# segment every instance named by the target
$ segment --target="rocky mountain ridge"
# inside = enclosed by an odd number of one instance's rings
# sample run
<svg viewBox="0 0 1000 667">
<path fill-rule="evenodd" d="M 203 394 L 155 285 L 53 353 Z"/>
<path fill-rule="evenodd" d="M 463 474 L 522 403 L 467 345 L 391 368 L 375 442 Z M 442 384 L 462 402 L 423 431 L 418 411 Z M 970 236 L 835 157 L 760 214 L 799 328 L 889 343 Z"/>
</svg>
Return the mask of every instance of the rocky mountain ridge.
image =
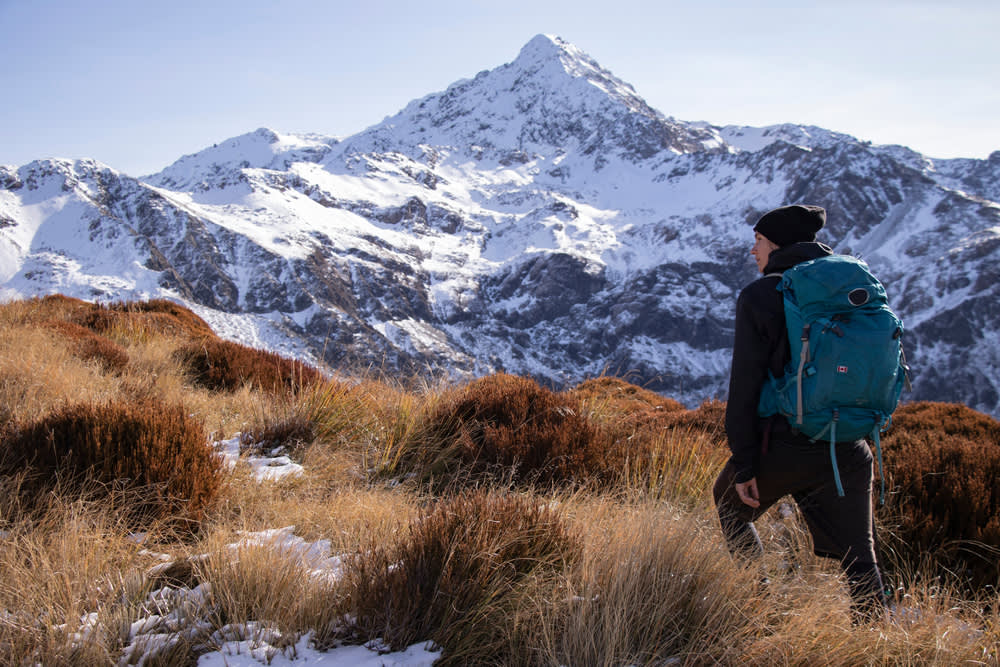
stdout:
<svg viewBox="0 0 1000 667">
<path fill-rule="evenodd" d="M 18 168 L 0 166 L 0 288 L 6 297 L 60 292 L 98 301 L 167 296 L 190 304 L 224 336 L 342 367 L 385 367 L 405 374 L 515 372 L 558 385 L 607 372 L 622 375 L 689 403 L 725 395 L 735 294 L 756 275 L 749 256 L 750 226 L 762 212 L 785 203 L 808 202 L 826 206 L 830 220 L 820 240 L 865 259 L 881 277 L 907 327 L 906 348 L 914 373 L 914 397 L 961 401 L 992 414 L 1000 414 L 1000 305 L 996 267 L 1000 242 L 1000 150 L 985 160 L 934 160 L 901 146 L 872 146 L 844 134 L 810 126 L 720 127 L 666 117 L 588 55 L 558 38 L 541 35 L 529 41 L 515 60 L 409 104 L 403 111 L 349 138 L 283 134 L 264 128 L 184 157 L 160 173 L 136 179 L 93 161 L 40 160 Z"/>
</svg>

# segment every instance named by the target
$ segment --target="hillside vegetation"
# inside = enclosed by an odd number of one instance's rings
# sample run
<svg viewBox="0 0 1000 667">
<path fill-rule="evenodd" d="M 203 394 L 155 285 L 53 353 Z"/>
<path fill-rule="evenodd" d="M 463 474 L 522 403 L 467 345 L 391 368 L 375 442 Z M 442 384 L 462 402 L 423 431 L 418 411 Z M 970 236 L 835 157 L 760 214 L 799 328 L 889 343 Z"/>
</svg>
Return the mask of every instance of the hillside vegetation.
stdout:
<svg viewBox="0 0 1000 667">
<path fill-rule="evenodd" d="M 792 503 L 780 503 L 759 523 L 772 584 L 761 591 L 757 572 L 742 571 L 723 548 L 709 491 L 728 454 L 721 425 L 725 404 L 709 400 L 694 410 L 621 379 L 601 376 L 557 392 L 524 377 L 497 374 L 466 382 L 419 383 L 408 378 L 339 375 L 221 339 L 193 312 L 167 301 L 99 305 L 52 296 L 0 305 L 0 664 L 89 665 L 126 664 L 189 665 L 233 634 L 267 634 L 273 646 L 290 646 L 308 632 L 318 648 L 379 639 L 392 650 L 431 640 L 441 649 L 439 664 L 565 665 L 740 664 L 996 664 L 1000 658 L 1000 485 L 1000 422 L 958 404 L 903 404 L 883 442 L 887 495 L 878 512 L 880 551 L 894 608 L 889 620 L 869 626 L 852 625 L 846 591 L 835 564 L 813 556 L 807 532 Z M 246 538 L 276 528 L 309 544 L 327 545 L 337 576 L 319 576 L 316 563 Z M 256 477 L 250 462 L 261 455 L 286 457 L 302 466 L 301 474 L 270 480 Z M 242 456 L 234 466 L 211 443 L 238 438 Z"/>
</svg>

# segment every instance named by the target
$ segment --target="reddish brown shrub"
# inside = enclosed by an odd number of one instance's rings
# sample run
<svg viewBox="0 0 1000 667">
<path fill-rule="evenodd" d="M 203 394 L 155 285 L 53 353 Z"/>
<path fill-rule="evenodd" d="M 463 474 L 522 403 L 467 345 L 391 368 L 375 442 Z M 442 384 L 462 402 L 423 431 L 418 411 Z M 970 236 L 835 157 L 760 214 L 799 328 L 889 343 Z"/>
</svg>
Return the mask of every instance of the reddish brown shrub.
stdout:
<svg viewBox="0 0 1000 667">
<path fill-rule="evenodd" d="M 963 584 L 976 588 L 989 584 L 996 586 L 1000 578 L 996 549 L 1000 549 L 1000 438 L 1000 422 L 962 405 L 924 402 L 902 406 L 896 413 L 891 431 L 882 440 L 889 496 L 880 513 L 885 523 L 894 527 L 895 537 L 889 546 L 906 569 L 913 569 L 919 564 L 930 564 L 940 572 L 951 572 Z"/>
<path fill-rule="evenodd" d="M 188 308 L 174 302 L 164 299 L 153 299 L 146 301 L 121 303 L 112 305 L 110 309 L 119 312 L 133 314 L 144 314 L 149 316 L 149 321 L 162 323 L 157 331 L 195 336 L 200 335 L 214 337 L 215 335 L 208 323 Z M 154 317 L 158 315 L 166 317 Z"/>
<path fill-rule="evenodd" d="M 959 436 L 973 441 L 988 442 L 1000 446 L 1000 422 L 987 415 L 960 404 L 933 402 L 912 402 L 901 405 L 893 415 L 893 432 L 904 431 L 912 435 L 920 433 L 937 436 L 945 435 L 950 437 Z"/>
<path fill-rule="evenodd" d="M 288 359 L 277 354 L 217 338 L 192 341 L 182 346 L 176 352 L 177 359 L 190 374 L 194 382 L 211 390 L 224 391 L 234 391 L 247 384 L 266 391 L 297 390 L 323 381 L 323 376 L 318 370 L 302 362 Z"/>
<path fill-rule="evenodd" d="M 650 411 L 661 412 L 672 412 L 683 410 L 684 406 L 679 402 L 638 386 L 620 378 L 605 376 L 584 381 L 567 392 L 571 396 L 582 402 L 598 404 L 609 412 L 619 416 L 623 416 Z"/>
<path fill-rule="evenodd" d="M 211 450 L 202 424 L 188 415 L 183 407 L 149 403 L 80 404 L 66 407 L 39 420 L 6 430 L 3 446 L 6 454 L 0 462 L 0 474 L 11 475 L 26 469 L 31 471 L 22 489 L 32 497 L 58 483 L 62 489 L 90 489 L 96 483 L 107 492 L 129 490 L 127 511 L 135 521 L 150 518 L 174 518 L 188 522 L 197 522 L 215 497 L 221 483 L 220 460 Z"/>
<path fill-rule="evenodd" d="M 37 309 L 38 315 L 44 318 L 68 320 L 73 320 L 92 310 L 96 307 L 93 303 L 60 294 L 54 294 L 39 298 L 35 297 L 29 300 Z"/>
<path fill-rule="evenodd" d="M 613 431 L 619 437 L 627 437 L 637 428 L 657 422 L 665 415 L 684 410 L 684 406 L 678 402 L 637 386 L 619 378 L 601 377 L 584 381 L 566 393 L 585 407 L 590 417 L 601 423 L 602 427 Z"/>
<path fill-rule="evenodd" d="M 458 443 L 461 459 L 476 473 L 495 472 L 498 466 L 508 470 L 515 481 L 531 481 L 550 482 L 599 477 L 606 464 L 605 459 L 608 441 L 582 413 L 578 401 L 565 394 L 559 394 L 543 388 L 531 379 L 504 374 L 497 374 L 478 379 L 468 384 L 449 400 L 444 400 L 430 419 L 432 438 L 443 443 Z"/>
<path fill-rule="evenodd" d="M 725 419 L 726 402 L 711 399 L 705 401 L 696 409 L 670 412 L 657 420 L 657 424 L 661 425 L 665 428 L 677 428 L 704 433 L 714 442 L 722 446 L 726 446 Z"/>
<path fill-rule="evenodd" d="M 98 333 L 106 333 L 116 330 L 128 332 L 135 336 L 154 334 L 179 336 L 188 338 L 215 337 L 214 333 L 206 322 L 189 309 L 173 302 L 161 299 L 156 299 L 144 302 L 125 302 L 112 304 L 108 306 L 92 305 L 91 309 L 77 313 L 74 321 Z"/>
<path fill-rule="evenodd" d="M 540 571 L 560 571 L 582 551 L 581 540 L 569 532 L 559 516 L 530 496 L 475 490 L 438 503 L 426 515 L 411 524 L 407 535 L 399 544 L 390 547 L 380 544 L 345 564 L 357 631 L 365 638 L 381 637 L 395 649 L 402 649 L 416 641 L 430 638 L 445 649 L 440 664 L 505 664 L 503 651 L 511 646 L 511 606 L 516 598 L 519 584 Z"/>
<path fill-rule="evenodd" d="M 84 327 L 64 320 L 49 320 L 43 323 L 45 327 L 57 332 L 69 342 L 71 351 L 75 356 L 85 360 L 97 360 L 105 370 L 112 372 L 120 372 L 128 364 L 129 358 L 125 350 L 118 344 L 103 336 L 99 335 Z"/>
<path fill-rule="evenodd" d="M 282 448 L 295 451 L 312 442 L 316 436 L 316 424 L 305 415 L 295 414 L 276 421 L 267 421 L 245 431 L 241 435 L 241 451 L 250 450 L 264 452 L 277 448 Z"/>
</svg>

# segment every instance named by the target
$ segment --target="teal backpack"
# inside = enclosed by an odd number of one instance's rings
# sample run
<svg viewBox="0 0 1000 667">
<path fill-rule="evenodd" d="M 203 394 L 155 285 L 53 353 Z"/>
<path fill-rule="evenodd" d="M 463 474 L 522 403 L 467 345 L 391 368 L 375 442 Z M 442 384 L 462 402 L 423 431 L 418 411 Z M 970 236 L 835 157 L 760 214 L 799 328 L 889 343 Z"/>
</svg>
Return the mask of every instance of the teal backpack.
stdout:
<svg viewBox="0 0 1000 667">
<path fill-rule="evenodd" d="M 889 307 L 883 286 L 862 261 L 846 255 L 831 255 L 798 264 L 783 273 L 777 288 L 782 294 L 792 358 L 780 378 L 770 377 L 763 387 L 758 409 L 760 417 L 784 415 L 792 427 L 815 441 L 829 441 L 837 492 L 844 495 L 836 460 L 836 442 L 871 438 L 877 452 L 880 472 L 882 468 L 880 433 L 888 427 L 904 386 L 908 384 L 908 372 L 901 344 L 904 324 Z M 880 499 L 884 502 L 884 471 Z"/>
</svg>

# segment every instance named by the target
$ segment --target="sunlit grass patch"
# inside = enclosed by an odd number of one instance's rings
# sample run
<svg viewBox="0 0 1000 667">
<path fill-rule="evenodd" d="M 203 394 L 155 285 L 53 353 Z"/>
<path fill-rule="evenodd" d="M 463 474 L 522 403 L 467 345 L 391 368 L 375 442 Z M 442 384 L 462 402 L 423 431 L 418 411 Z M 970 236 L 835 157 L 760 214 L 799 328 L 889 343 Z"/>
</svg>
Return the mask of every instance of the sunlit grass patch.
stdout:
<svg viewBox="0 0 1000 667">
<path fill-rule="evenodd" d="M 756 578 L 736 566 L 720 543 L 711 522 L 648 497 L 624 503 L 599 497 L 578 497 L 567 500 L 564 511 L 586 539 L 583 557 L 565 570 L 564 589 L 537 600 L 537 627 L 532 638 L 544 650 L 542 664 L 626 665 L 637 664 L 722 664 L 736 656 L 731 652 L 755 632 L 756 618 L 763 606 L 756 590 Z"/>
</svg>

